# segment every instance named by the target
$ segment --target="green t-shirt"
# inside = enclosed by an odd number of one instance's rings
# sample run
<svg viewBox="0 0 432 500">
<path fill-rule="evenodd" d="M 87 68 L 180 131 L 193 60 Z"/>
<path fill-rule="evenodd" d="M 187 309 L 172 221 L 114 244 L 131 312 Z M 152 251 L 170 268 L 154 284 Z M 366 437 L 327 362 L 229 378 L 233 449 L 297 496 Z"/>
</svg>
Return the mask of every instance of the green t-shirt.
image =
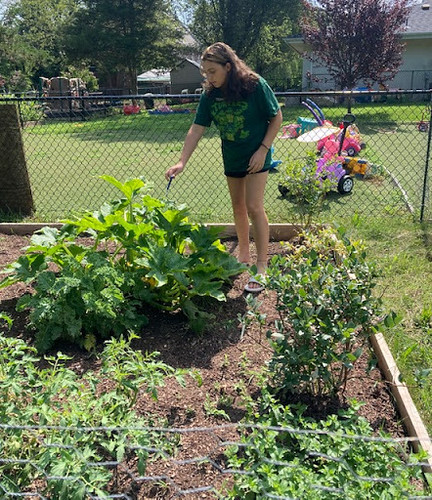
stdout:
<svg viewBox="0 0 432 500">
<path fill-rule="evenodd" d="M 245 172 L 249 165 L 249 159 L 259 147 L 266 133 L 270 119 L 276 115 L 279 109 L 279 104 L 272 90 L 266 81 L 261 76 L 255 89 L 245 100 L 228 102 L 223 99 L 221 89 L 216 89 L 211 92 L 211 96 L 204 92 L 201 96 L 194 123 L 202 126 L 209 127 L 213 121 L 219 130 L 222 141 L 222 151 L 225 173 Z M 270 150 L 267 155 L 264 170 L 270 166 L 271 156 Z"/>
</svg>

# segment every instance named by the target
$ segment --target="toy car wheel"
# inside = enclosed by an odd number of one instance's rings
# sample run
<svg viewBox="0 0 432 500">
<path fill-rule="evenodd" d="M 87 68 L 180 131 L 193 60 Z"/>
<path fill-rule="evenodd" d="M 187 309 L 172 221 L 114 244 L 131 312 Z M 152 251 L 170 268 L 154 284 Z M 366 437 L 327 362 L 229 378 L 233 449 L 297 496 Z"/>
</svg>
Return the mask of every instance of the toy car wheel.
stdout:
<svg viewBox="0 0 432 500">
<path fill-rule="evenodd" d="M 354 183 L 353 179 L 350 175 L 345 175 L 339 180 L 337 189 L 340 194 L 348 194 L 352 191 Z"/>
<path fill-rule="evenodd" d="M 281 184 L 278 184 L 278 189 L 280 193 L 282 196 L 283 197 L 287 196 L 288 192 L 288 191 L 287 187 Z"/>
<path fill-rule="evenodd" d="M 355 156 L 357 151 L 356 150 L 353 146 L 351 146 L 346 149 L 347 155 L 351 157 Z"/>
</svg>

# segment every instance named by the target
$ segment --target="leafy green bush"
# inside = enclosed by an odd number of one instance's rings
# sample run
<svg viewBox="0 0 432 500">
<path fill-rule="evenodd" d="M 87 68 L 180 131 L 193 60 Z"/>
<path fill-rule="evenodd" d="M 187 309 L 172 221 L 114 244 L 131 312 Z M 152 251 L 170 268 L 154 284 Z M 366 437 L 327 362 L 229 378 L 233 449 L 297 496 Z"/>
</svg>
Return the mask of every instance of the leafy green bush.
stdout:
<svg viewBox="0 0 432 500">
<path fill-rule="evenodd" d="M 137 330 L 147 322 L 146 308 L 153 307 L 168 311 L 182 310 L 194 331 L 202 331 L 211 317 L 202 307 L 203 299 L 227 300 L 222 287 L 232 277 L 246 268 L 226 252 L 218 238 L 218 231 L 188 222 L 186 209 L 174 207 L 148 195 L 145 183 L 139 179 L 132 179 L 123 184 L 110 176 L 103 178 L 120 189 L 124 197 L 105 204 L 96 213 L 87 212 L 71 220 L 67 220 L 60 230 L 46 227 L 34 235 L 24 255 L 4 271 L 10 273 L 0 284 L 1 288 L 20 281 L 33 285 L 34 293 L 25 295 L 18 301 L 18 309 L 30 309 L 30 325 L 37 330 L 36 345 L 41 352 L 51 348 L 56 341 L 65 339 L 92 349 L 98 337 L 105 338 L 122 333 L 130 329 Z M 78 238 L 85 236 L 91 236 L 91 244 Z"/>
<path fill-rule="evenodd" d="M 316 155 L 312 152 L 307 152 L 304 157 L 297 159 L 288 159 L 285 163 L 285 171 L 279 183 L 279 190 L 284 196 L 288 196 L 294 205 L 293 215 L 298 216 L 300 224 L 306 227 L 310 227 L 313 222 L 315 217 L 322 211 L 326 200 L 326 195 L 332 188 L 334 184 L 330 179 L 322 179 L 317 174 L 317 170 Z"/>
<path fill-rule="evenodd" d="M 19 107 L 21 119 L 24 123 L 29 122 L 42 121 L 45 117 L 44 110 L 44 106 L 40 102 L 34 101 L 23 101 L 19 103 Z"/>
<path fill-rule="evenodd" d="M 175 377 L 184 385 L 186 370 L 177 370 L 157 360 L 158 353 L 146 355 L 130 348 L 131 334 L 128 340 L 121 338 L 108 341 L 102 355 L 101 369 L 98 373 L 90 371 L 81 376 L 64 366 L 68 358 L 60 353 L 46 358 L 42 366 L 34 348 L 27 346 L 24 341 L 0 336 L 0 423 L 0 440 L 2 444 L 2 460 L 0 464 L 0 495 L 30 491 L 36 483 L 39 494 L 60 500 L 83 499 L 93 495 L 105 498 L 110 492 L 109 487 L 121 471 L 121 462 L 136 463 L 138 475 L 144 475 L 149 460 L 163 453 L 171 455 L 177 446 L 178 437 L 173 434 L 166 435 L 154 432 L 148 427 L 161 427 L 167 423 L 137 415 L 133 409 L 137 391 L 142 390 L 157 398 L 157 389 L 164 384 L 167 377 Z"/>
<path fill-rule="evenodd" d="M 76 66 L 70 65 L 65 72 L 62 72 L 60 76 L 65 77 L 70 79 L 75 78 L 80 78 L 85 84 L 86 90 L 89 92 L 93 92 L 99 90 L 99 85 L 98 80 L 94 73 L 85 65 Z"/>
<path fill-rule="evenodd" d="M 283 406 L 267 393 L 263 393 L 257 408 L 250 408 L 246 420 L 245 431 L 240 443 L 228 450 L 228 468 L 239 472 L 234 477 L 234 486 L 224 498 L 255 500 L 266 498 L 293 498 L 305 500 L 355 500 L 359 499 L 378 500 L 406 498 L 410 493 L 420 496 L 427 496 L 419 480 L 416 487 L 413 480 L 421 479 L 422 472 L 419 464 L 424 456 L 412 454 L 407 465 L 401 457 L 408 452 L 398 443 L 382 432 L 377 438 L 366 419 L 355 414 L 360 405 L 354 401 L 348 410 L 340 410 L 338 415 L 331 415 L 320 421 L 304 416 L 305 407 L 300 405 Z"/>
<path fill-rule="evenodd" d="M 302 243 L 296 247 L 288 245 L 291 254 L 287 256 L 279 255 L 272 258 L 267 272 L 266 285 L 276 293 L 276 306 L 279 316 L 267 333 L 274 350 L 269 366 L 274 385 L 282 397 L 285 392 L 306 392 L 317 395 L 334 393 L 345 384 L 350 371 L 362 353 L 365 341 L 380 326 L 381 301 L 373 295 L 376 274 L 374 268 L 366 262 L 365 250 L 360 242 L 350 242 L 341 232 L 337 233 L 328 229 L 322 229 L 315 232 L 304 233 Z"/>
</svg>

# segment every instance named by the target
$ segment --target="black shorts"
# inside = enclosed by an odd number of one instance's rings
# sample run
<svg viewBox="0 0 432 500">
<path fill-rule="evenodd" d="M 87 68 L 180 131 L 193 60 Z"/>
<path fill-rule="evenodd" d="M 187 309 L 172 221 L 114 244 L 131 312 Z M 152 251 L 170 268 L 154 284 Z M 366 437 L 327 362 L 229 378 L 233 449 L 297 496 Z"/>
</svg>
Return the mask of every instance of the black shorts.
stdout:
<svg viewBox="0 0 432 500">
<path fill-rule="evenodd" d="M 225 176 L 227 177 L 238 178 L 242 178 L 247 176 L 248 175 L 252 175 L 254 174 L 250 174 L 246 171 L 241 171 L 237 172 L 225 172 Z M 262 173 L 269 171 L 271 167 L 269 166 L 264 166 L 264 168 L 255 174 Z"/>
</svg>

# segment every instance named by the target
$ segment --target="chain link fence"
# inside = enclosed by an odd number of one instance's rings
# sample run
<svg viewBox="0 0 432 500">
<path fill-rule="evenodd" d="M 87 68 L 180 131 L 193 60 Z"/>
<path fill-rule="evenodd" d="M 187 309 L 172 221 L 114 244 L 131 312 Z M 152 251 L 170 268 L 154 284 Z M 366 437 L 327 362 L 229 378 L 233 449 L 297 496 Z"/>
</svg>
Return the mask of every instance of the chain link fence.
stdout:
<svg viewBox="0 0 432 500">
<path fill-rule="evenodd" d="M 0 424 L 0 432 L 8 442 L 21 440 L 21 446 L 15 453 L 0 457 L 0 495 L 2 499 L 19 498 L 35 498 L 43 500 L 96 499 L 117 499 L 132 500 L 158 498 L 218 499 L 237 498 L 304 500 L 327 499 L 376 499 L 387 498 L 432 499 L 422 468 L 429 467 L 429 463 L 413 458 L 409 452 L 414 438 L 388 438 L 314 428 L 307 429 L 251 424 L 230 424 L 201 428 L 149 428 L 46 426 L 17 426 Z M 246 496 L 235 495 L 233 486 L 241 482 Z M 365 467 L 373 458 L 383 466 Z M 163 440 L 167 443 L 171 440 L 171 451 L 160 444 Z M 383 454 L 388 458 L 385 463 L 376 454 Z M 193 450 L 187 445 L 190 441 L 196 444 Z"/>
<path fill-rule="evenodd" d="M 157 197 L 187 204 L 194 220 L 202 222 L 228 222 L 232 220 L 231 207 L 223 172 L 218 131 L 212 126 L 203 137 L 183 174 L 174 180 L 168 192 L 164 171 L 178 160 L 186 133 L 193 120 L 199 98 L 197 94 L 168 95 L 108 96 L 94 94 L 89 96 L 0 98 L 0 104 L 12 103 L 19 107 L 22 140 L 35 209 L 34 219 L 44 222 L 56 221 L 76 211 L 98 209 L 104 201 L 118 195 L 100 176 L 110 175 L 122 181 L 132 177 L 142 176 L 152 187 L 151 193 Z M 306 151 L 316 151 L 322 145 L 316 141 L 300 142 L 297 136 L 307 133 L 323 120 L 339 127 L 348 111 L 355 116 L 354 130 L 348 129 L 346 137 L 352 144 L 345 147 L 354 157 L 350 169 L 355 184 L 350 194 L 339 194 L 336 190 L 328 195 L 328 204 L 322 216 L 327 220 L 349 217 L 356 213 L 366 216 L 398 215 L 427 220 L 431 217 L 430 182 L 429 170 L 431 161 L 431 91 L 414 91 L 370 92 L 293 93 L 276 93 L 283 109 L 284 123 L 274 143 L 273 157 L 275 165 L 269 177 L 265 203 L 270 222 L 295 222 L 295 208 L 289 198 L 281 195 L 279 188 L 287 161 L 304 157 Z M 14 176 L 14 168 L 8 164 L 8 145 L 3 141 L 1 159 L 4 182 Z M 2 214 L 3 221 L 11 220 L 12 214 Z"/>
</svg>

